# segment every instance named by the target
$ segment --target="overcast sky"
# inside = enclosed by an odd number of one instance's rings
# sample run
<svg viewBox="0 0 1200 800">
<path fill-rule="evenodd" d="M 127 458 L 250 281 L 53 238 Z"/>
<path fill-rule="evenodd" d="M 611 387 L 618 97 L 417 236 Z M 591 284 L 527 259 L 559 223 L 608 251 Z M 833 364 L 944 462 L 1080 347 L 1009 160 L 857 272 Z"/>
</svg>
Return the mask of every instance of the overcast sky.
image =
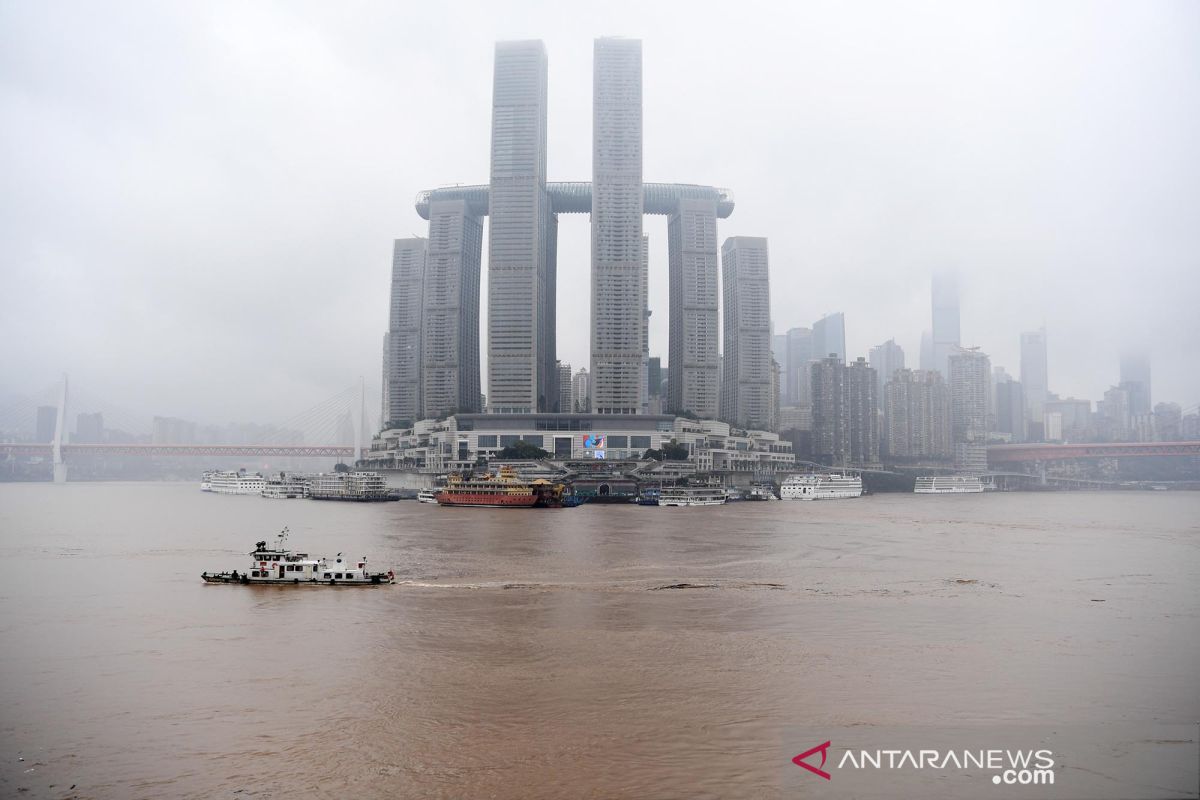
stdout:
<svg viewBox="0 0 1200 800">
<path fill-rule="evenodd" d="M 963 339 L 1017 375 L 1019 333 L 1045 323 L 1049 331 L 1050 389 L 1096 400 L 1117 378 L 1118 352 L 1124 345 L 1152 347 L 1154 400 L 1200 400 L 1200 2 L 807 3 L 504 3 L 285 2 L 73 3 L 0 1 L 0 238 L 0 392 L 36 392 L 69 371 L 73 384 L 124 406 L 206 422 L 284 420 L 365 377 L 377 392 L 393 238 L 428 233 L 412 202 L 422 188 L 487 181 L 493 45 L 498 39 L 543 38 L 549 53 L 549 175 L 552 180 L 590 180 L 592 39 L 608 34 L 644 40 L 644 179 L 729 186 L 738 204 L 718 234 L 769 237 L 776 332 L 844 311 L 851 358 L 894 336 L 915 367 L 921 331 L 929 326 L 929 273 L 944 266 L 960 270 Z M 573 214 L 560 226 L 558 356 L 578 367 L 588 364 L 588 222 Z M 667 354 L 666 222 L 650 216 L 652 355 Z"/>
</svg>

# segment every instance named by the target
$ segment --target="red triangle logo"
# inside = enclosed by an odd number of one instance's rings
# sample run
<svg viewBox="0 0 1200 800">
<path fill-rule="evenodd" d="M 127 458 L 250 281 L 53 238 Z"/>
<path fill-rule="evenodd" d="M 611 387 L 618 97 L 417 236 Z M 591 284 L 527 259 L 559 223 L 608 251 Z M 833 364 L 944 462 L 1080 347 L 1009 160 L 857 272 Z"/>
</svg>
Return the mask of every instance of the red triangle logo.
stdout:
<svg viewBox="0 0 1200 800">
<path fill-rule="evenodd" d="M 827 757 L 827 751 L 831 744 L 830 740 L 826 742 L 810 749 L 796 756 L 792 759 L 793 763 L 827 780 L 831 780 L 831 775 L 823 770 Z M 815 767 L 804 760 L 819 751 L 821 755 L 820 767 Z"/>
</svg>

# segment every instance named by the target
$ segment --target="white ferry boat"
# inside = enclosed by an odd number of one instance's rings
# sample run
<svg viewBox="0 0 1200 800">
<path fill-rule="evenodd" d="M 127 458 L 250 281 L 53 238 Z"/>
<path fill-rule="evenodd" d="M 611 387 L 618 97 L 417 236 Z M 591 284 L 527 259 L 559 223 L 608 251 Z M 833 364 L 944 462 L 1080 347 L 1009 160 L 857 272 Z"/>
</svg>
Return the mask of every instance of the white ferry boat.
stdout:
<svg viewBox="0 0 1200 800">
<path fill-rule="evenodd" d="M 266 483 L 265 479 L 260 473 L 247 474 L 245 470 L 235 471 L 216 471 L 206 474 L 208 479 L 209 491 L 222 494 L 253 495 L 261 495 Z M 204 489 L 204 482 L 202 478 L 201 488 Z"/>
<path fill-rule="evenodd" d="M 977 476 L 967 476 L 954 475 L 950 476 L 929 476 L 916 478 L 914 493 L 940 494 L 945 493 L 980 493 L 985 490 L 985 486 L 981 478 Z"/>
<path fill-rule="evenodd" d="M 323 473 L 314 477 L 310 484 L 310 498 L 318 500 L 373 501 L 383 501 L 391 498 L 385 479 L 381 474 L 373 472 L 358 471 L 348 472 Z"/>
<path fill-rule="evenodd" d="M 665 487 L 661 489 L 658 500 L 658 506 L 703 506 L 724 504 L 728 498 L 724 488 L 717 486 L 678 486 L 676 487 Z"/>
<path fill-rule="evenodd" d="M 863 491 L 861 476 L 842 473 L 811 473 L 813 474 L 791 475 L 781 485 L 780 499 L 793 499 L 808 500 L 853 498 L 860 497 Z"/>
<path fill-rule="evenodd" d="M 304 498 L 309 496 L 308 481 L 295 477 L 283 476 L 279 478 L 267 480 L 261 494 L 264 498 L 275 499 L 283 499 Z"/>
<path fill-rule="evenodd" d="M 430 488 L 419 490 L 417 497 L 418 501 L 422 503 L 433 504 L 439 504 L 436 495 L 438 490 Z"/>
<path fill-rule="evenodd" d="M 372 573 L 367 569 L 365 557 L 355 561 L 344 560 L 340 552 L 332 563 L 324 558 L 310 558 L 308 554 L 290 551 L 285 546 L 288 530 L 284 528 L 273 547 L 268 547 L 266 540 L 258 541 L 251 553 L 252 562 L 244 572 L 202 573 L 202 579 L 207 583 L 234 584 L 273 584 L 346 586 L 394 584 L 393 571 Z"/>
<path fill-rule="evenodd" d="M 775 494 L 770 486 L 753 485 L 745 499 L 752 501 L 775 501 L 779 499 Z"/>
<path fill-rule="evenodd" d="M 201 491 L 210 492 L 212 491 L 211 479 L 215 471 L 210 470 L 202 473 L 201 487 Z"/>
</svg>

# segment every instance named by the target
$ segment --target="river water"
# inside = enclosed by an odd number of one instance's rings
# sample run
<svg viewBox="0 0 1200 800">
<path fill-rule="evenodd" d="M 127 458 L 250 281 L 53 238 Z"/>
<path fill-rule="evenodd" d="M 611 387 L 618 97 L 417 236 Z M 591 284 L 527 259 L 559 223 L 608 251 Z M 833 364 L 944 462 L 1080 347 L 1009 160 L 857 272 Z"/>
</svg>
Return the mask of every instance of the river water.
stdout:
<svg viewBox="0 0 1200 800">
<path fill-rule="evenodd" d="M 1200 494 L 1180 492 L 997 494 L 962 496 L 879 495 L 851 501 L 750 503 L 692 509 L 597 506 L 557 510 L 450 509 L 407 502 L 363 505 L 211 495 L 191 483 L 0 484 L 0 795 L 30 797 L 793 797 L 785 759 L 811 745 L 802 732 L 849 726 L 1101 724 L 1116 720 L 1197 720 L 1200 710 Z M 320 554 L 368 555 L 371 567 L 396 570 L 399 585 L 372 588 L 208 586 L 200 571 L 244 568 L 247 550 L 287 525 L 294 548 Z"/>
</svg>

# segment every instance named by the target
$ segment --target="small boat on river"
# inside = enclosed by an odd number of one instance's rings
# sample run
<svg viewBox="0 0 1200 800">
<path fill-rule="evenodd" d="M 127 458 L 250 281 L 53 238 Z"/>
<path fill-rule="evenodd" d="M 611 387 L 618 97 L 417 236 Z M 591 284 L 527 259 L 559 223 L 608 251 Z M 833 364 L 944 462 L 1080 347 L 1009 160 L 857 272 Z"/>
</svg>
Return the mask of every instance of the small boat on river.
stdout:
<svg viewBox="0 0 1200 800">
<path fill-rule="evenodd" d="M 251 554 L 252 560 L 250 566 L 242 572 L 236 570 L 214 573 L 202 572 L 202 579 L 207 583 L 223 584 L 353 586 L 394 584 L 394 572 L 372 572 L 368 569 L 365 556 L 357 561 L 344 559 L 340 552 L 332 562 L 325 558 L 314 558 L 305 553 L 295 552 L 285 547 L 289 529 L 284 528 L 273 547 L 264 540 L 257 542 Z"/>
</svg>

